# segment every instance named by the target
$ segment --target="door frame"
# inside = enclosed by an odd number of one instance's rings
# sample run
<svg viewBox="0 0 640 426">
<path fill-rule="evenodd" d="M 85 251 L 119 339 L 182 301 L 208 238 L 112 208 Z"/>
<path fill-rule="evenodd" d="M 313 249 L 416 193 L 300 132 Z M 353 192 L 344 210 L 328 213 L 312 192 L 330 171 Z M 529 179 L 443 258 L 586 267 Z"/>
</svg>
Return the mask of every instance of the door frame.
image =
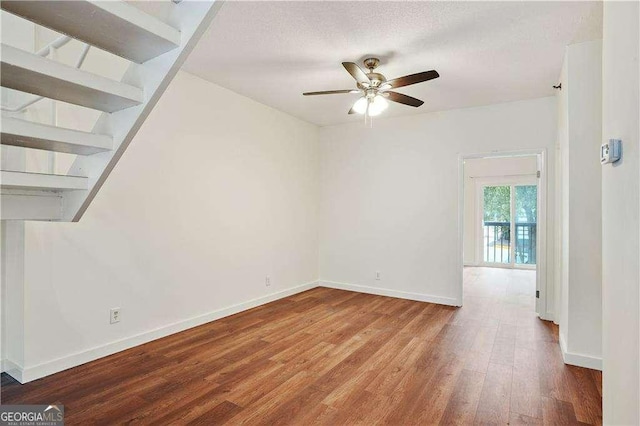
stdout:
<svg viewBox="0 0 640 426">
<path fill-rule="evenodd" d="M 510 209 L 512 214 L 515 209 L 515 194 L 514 190 L 516 186 L 521 186 L 534 185 L 537 187 L 539 183 L 535 174 L 524 174 L 522 175 L 503 177 L 481 177 L 474 179 L 476 206 L 478 207 L 475 213 L 474 221 L 476 225 L 474 255 L 475 264 L 482 267 L 490 267 L 510 269 L 524 269 L 535 270 L 537 266 L 522 264 L 510 263 L 506 264 L 497 262 L 484 262 L 484 236 L 483 221 L 484 205 L 483 188 L 490 186 L 507 186 L 511 187 L 510 200 Z M 515 260 L 515 239 L 510 248 L 510 258 Z M 511 224 L 511 235 L 515 235 L 516 221 L 512 217 Z M 537 193 L 537 202 L 540 196 Z"/>
<path fill-rule="evenodd" d="M 538 225 L 536 255 L 537 260 L 536 269 L 536 289 L 539 295 L 536 301 L 536 312 L 541 319 L 549 320 L 546 315 L 548 308 L 548 296 L 554 294 L 553 288 L 548 289 L 547 270 L 547 212 L 548 198 L 547 163 L 547 152 L 546 148 L 511 151 L 494 151 L 486 153 L 463 153 L 458 155 L 458 257 L 457 261 L 459 274 L 458 283 L 458 295 L 457 306 L 463 306 L 464 285 L 463 281 L 464 259 L 464 162 L 471 159 L 533 156 L 537 157 L 538 169 Z"/>
</svg>

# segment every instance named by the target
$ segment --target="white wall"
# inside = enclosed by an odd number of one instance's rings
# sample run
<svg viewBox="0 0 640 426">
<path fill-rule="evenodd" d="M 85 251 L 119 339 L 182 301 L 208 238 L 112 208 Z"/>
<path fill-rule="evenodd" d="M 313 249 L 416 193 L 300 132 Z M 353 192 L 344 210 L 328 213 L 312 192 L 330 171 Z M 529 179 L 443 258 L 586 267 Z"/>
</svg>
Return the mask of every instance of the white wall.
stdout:
<svg viewBox="0 0 640 426">
<path fill-rule="evenodd" d="M 602 167 L 602 191 L 603 316 L 603 422 L 610 425 L 640 425 L 640 348 L 639 307 L 640 303 L 639 196 L 640 189 L 639 136 L 640 97 L 639 92 L 639 2 L 604 2 L 603 46 L 603 139 L 618 138 L 623 139 L 623 157 L 619 164 Z"/>
<path fill-rule="evenodd" d="M 601 143 L 602 121 L 602 42 L 598 40 L 567 46 L 561 78 L 562 90 L 560 95 L 559 126 L 558 131 L 561 148 L 562 175 L 561 180 L 561 214 L 562 220 L 560 229 L 562 238 L 561 263 L 561 289 L 560 340 L 565 362 L 591 368 L 601 368 L 602 341 L 601 276 L 601 222 L 601 166 L 599 162 L 599 148 Z"/>
<path fill-rule="evenodd" d="M 555 300 L 554 304 L 556 308 L 555 323 L 559 325 L 568 323 L 568 286 L 562 286 L 563 282 L 568 282 L 568 268 L 563 268 L 563 261 L 568 259 L 568 252 L 567 235 L 562 225 L 568 222 L 568 210 L 562 208 L 567 199 L 562 197 L 568 190 L 568 157 L 563 154 L 563 147 L 568 146 L 568 90 L 558 90 L 557 95 L 557 102 L 558 119 L 557 123 L 558 139 L 556 145 L 556 170 L 560 171 L 556 175 L 556 208 L 554 213 L 557 232 L 554 237 L 556 248 L 554 263 L 555 273 Z M 568 71 L 568 62 L 564 60 L 560 75 L 560 82 L 567 81 Z M 561 328 L 566 331 L 566 326 Z"/>
<path fill-rule="evenodd" d="M 478 232 L 481 225 L 478 198 L 478 189 L 477 182 L 500 178 L 515 179 L 529 177 L 535 177 L 538 168 L 536 156 L 525 156 L 521 157 L 489 158 L 468 159 L 464 161 L 464 265 L 476 265 L 483 260 L 482 253 L 478 253 Z"/>
<path fill-rule="evenodd" d="M 187 326 L 215 318 L 217 311 L 316 281 L 318 274 L 318 193 L 319 156 L 317 127 L 260 104 L 181 71 L 173 81 L 79 224 L 26 222 L 25 251 L 25 322 L 24 377 L 25 381 Z M 109 325 L 109 309 L 121 307 L 122 323 Z M 271 287 L 265 286 L 265 275 L 271 276 Z"/>
<path fill-rule="evenodd" d="M 0 229 L 0 243 L 3 249 L 0 280 L 2 280 L 0 299 L 2 305 L 2 326 L 0 339 L 3 371 L 8 371 L 11 375 L 16 374 L 16 368 L 24 363 L 24 323 L 25 319 L 24 302 L 24 290 L 22 284 L 24 280 L 24 266 L 23 262 L 24 244 L 23 238 L 25 224 L 21 221 L 2 221 Z M 10 247 L 10 250 L 4 250 L 5 247 Z M 8 299 L 12 303 L 5 303 Z"/>
<path fill-rule="evenodd" d="M 372 129 L 358 123 L 321 128 L 321 168 L 320 277 L 322 282 L 341 283 L 391 291 L 424 299 L 456 304 L 460 296 L 462 243 L 458 248 L 459 154 L 485 153 L 497 150 L 507 151 L 544 148 L 548 150 L 548 182 L 554 182 L 554 146 L 556 138 L 556 100 L 551 97 L 489 106 L 375 120 Z M 548 187 L 549 211 L 553 211 L 554 190 Z M 549 219 L 547 229 L 548 240 L 553 242 L 553 221 Z M 553 259 L 553 244 L 548 244 L 548 259 Z M 547 268 L 548 284 L 553 277 L 553 268 Z M 375 271 L 381 271 L 381 280 L 375 280 Z"/>
</svg>

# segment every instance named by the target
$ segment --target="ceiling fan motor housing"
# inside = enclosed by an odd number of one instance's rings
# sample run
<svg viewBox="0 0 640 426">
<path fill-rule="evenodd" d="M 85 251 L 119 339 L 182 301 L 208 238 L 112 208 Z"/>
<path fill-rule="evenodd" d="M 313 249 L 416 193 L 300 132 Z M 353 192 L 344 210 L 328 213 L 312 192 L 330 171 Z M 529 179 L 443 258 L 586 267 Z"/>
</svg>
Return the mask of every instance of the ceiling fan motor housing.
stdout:
<svg viewBox="0 0 640 426">
<path fill-rule="evenodd" d="M 371 71 L 377 67 L 380 63 L 380 60 L 377 58 L 368 58 L 363 61 L 363 62 L 366 68 L 370 70 Z"/>
<path fill-rule="evenodd" d="M 383 83 L 387 81 L 385 77 L 381 73 L 371 72 L 366 74 L 367 76 L 371 81 L 371 86 L 376 87 L 380 86 Z"/>
<path fill-rule="evenodd" d="M 366 74 L 371 82 L 370 87 L 379 87 L 383 83 L 387 81 L 383 74 L 372 71 L 380 65 L 380 60 L 377 58 L 368 58 L 363 61 L 365 67 L 370 71 Z"/>
</svg>

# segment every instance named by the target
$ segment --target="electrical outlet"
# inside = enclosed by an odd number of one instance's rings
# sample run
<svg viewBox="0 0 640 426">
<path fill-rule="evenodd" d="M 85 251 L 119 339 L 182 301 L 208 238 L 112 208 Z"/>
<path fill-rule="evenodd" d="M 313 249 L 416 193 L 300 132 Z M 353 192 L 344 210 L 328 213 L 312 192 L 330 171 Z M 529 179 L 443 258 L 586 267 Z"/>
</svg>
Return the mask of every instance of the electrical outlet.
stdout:
<svg viewBox="0 0 640 426">
<path fill-rule="evenodd" d="M 112 324 L 120 322 L 121 316 L 120 312 L 120 308 L 112 308 L 110 311 L 110 324 Z"/>
<path fill-rule="evenodd" d="M 265 283 L 267 287 L 271 286 L 271 280 L 270 276 L 267 275 L 265 279 Z"/>
<path fill-rule="evenodd" d="M 376 271 L 375 274 L 375 278 L 376 280 L 380 280 L 381 278 L 381 276 L 380 271 Z"/>
</svg>

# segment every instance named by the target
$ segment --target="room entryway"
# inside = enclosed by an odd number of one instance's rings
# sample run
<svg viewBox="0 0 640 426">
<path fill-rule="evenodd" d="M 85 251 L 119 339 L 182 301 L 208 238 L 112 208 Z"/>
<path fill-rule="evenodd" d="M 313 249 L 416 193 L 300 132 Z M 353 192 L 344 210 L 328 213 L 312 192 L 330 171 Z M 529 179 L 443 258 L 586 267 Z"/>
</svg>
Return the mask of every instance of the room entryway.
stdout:
<svg viewBox="0 0 640 426">
<path fill-rule="evenodd" d="M 462 249 L 463 267 L 485 267 L 463 271 L 461 304 L 467 303 L 467 292 L 477 293 L 478 289 L 470 288 L 470 274 L 481 278 L 477 286 L 491 286 L 483 290 L 494 292 L 505 292 L 512 297 L 518 293 L 531 304 L 533 313 L 545 319 L 546 307 L 546 281 L 544 272 L 546 263 L 545 240 L 545 214 L 546 204 L 544 152 L 532 153 L 495 153 L 484 155 L 461 156 L 461 195 Z M 519 270 L 509 274 L 491 269 Z"/>
</svg>

